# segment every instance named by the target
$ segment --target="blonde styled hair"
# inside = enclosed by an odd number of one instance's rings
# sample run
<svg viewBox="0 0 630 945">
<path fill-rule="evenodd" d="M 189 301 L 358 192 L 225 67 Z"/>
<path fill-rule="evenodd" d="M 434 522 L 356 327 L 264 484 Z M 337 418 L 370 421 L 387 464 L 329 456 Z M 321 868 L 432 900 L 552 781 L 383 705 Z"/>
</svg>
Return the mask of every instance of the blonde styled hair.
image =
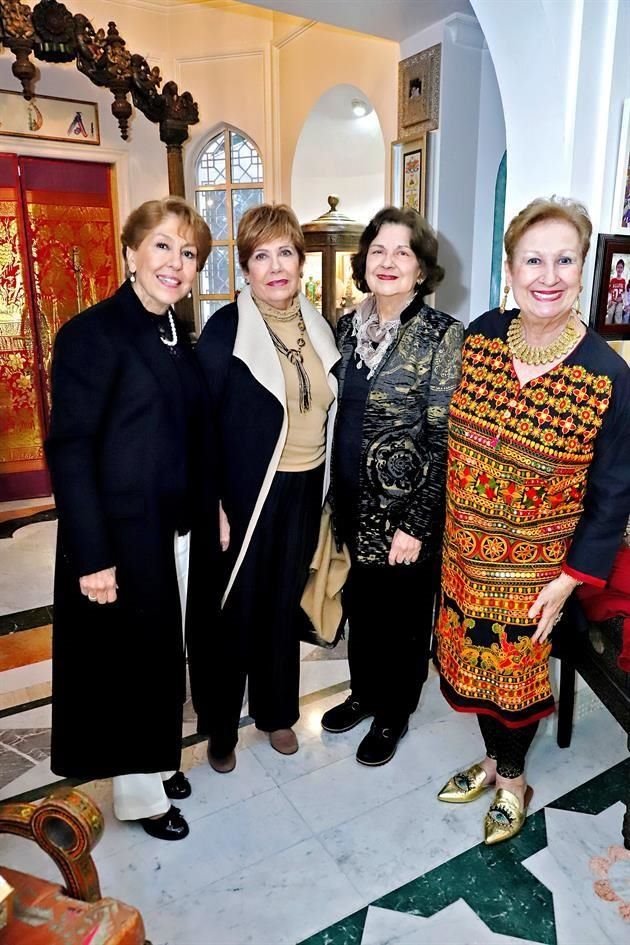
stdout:
<svg viewBox="0 0 630 945">
<path fill-rule="evenodd" d="M 178 218 L 182 227 L 191 229 L 193 243 L 197 250 L 197 270 L 201 271 L 212 248 L 212 236 L 208 225 L 191 204 L 179 196 L 170 196 L 160 200 L 156 199 L 147 201 L 131 212 L 122 229 L 121 236 L 123 255 L 126 262 L 128 249 L 136 250 L 148 234 L 154 229 L 170 214 Z"/>
<path fill-rule="evenodd" d="M 528 229 L 539 223 L 557 220 L 571 224 L 577 231 L 579 237 L 583 263 L 589 249 L 592 230 L 592 224 L 586 207 L 581 203 L 570 198 L 561 198 L 554 195 L 550 198 L 536 198 L 515 216 L 511 221 L 505 233 L 504 244 L 508 264 L 512 265 L 515 248 Z"/>
<path fill-rule="evenodd" d="M 300 225 L 294 212 L 287 204 L 264 204 L 257 207 L 253 207 L 244 213 L 239 224 L 237 236 L 237 245 L 240 267 L 245 274 L 248 270 L 248 263 L 256 248 L 262 244 L 278 239 L 285 239 L 295 247 L 301 266 L 305 260 L 305 245 L 304 238 Z"/>
</svg>

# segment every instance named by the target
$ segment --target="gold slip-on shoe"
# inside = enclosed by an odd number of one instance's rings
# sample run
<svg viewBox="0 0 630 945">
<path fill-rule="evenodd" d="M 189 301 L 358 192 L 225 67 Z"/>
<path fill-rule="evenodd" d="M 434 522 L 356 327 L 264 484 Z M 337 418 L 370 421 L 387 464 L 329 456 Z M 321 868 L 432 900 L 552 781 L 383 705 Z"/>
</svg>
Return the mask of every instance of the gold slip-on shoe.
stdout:
<svg viewBox="0 0 630 945">
<path fill-rule="evenodd" d="M 492 845 L 514 837 L 520 832 L 525 821 L 529 804 L 533 795 L 533 789 L 528 786 L 525 792 L 524 804 L 522 808 L 517 797 L 507 789 L 498 789 L 484 821 L 484 829 L 485 835 L 484 842 L 488 845 Z"/>
<path fill-rule="evenodd" d="M 478 764 L 474 764 L 469 768 L 454 775 L 441 790 L 438 794 L 438 800 L 449 803 L 467 803 L 479 797 L 490 785 L 486 783 L 487 775 L 484 769 Z"/>
</svg>

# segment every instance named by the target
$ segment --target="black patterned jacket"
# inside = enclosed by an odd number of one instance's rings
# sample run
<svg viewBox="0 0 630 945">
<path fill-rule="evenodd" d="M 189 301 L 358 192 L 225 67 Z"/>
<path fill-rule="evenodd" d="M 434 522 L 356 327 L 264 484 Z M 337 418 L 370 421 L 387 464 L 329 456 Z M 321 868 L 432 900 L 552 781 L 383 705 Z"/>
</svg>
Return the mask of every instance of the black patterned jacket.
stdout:
<svg viewBox="0 0 630 945">
<path fill-rule="evenodd" d="M 460 378 L 464 326 L 450 315 L 432 309 L 417 295 L 402 314 L 398 336 L 372 378 L 364 412 L 359 490 L 357 558 L 361 564 L 386 564 L 393 534 L 398 528 L 423 542 L 421 559 L 434 553 L 442 514 L 446 463 L 448 405 Z M 343 398 L 345 373 L 351 358 L 355 356 L 356 338 L 353 333 L 353 312 L 340 318 L 337 329 L 337 343 L 342 356 L 335 369 L 339 383 L 339 401 Z M 335 514 L 335 456 L 344 444 L 335 440 L 333 446 L 333 475 L 329 498 Z"/>
</svg>

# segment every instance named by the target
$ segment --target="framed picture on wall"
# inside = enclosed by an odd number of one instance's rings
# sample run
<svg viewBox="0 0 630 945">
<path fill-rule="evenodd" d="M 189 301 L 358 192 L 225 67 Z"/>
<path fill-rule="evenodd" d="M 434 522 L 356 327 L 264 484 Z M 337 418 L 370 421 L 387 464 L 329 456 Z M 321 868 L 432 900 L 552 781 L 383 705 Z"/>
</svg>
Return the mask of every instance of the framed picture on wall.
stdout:
<svg viewBox="0 0 630 945">
<path fill-rule="evenodd" d="M 403 139 L 416 139 L 420 134 L 437 129 L 439 124 L 440 75 L 441 57 L 441 45 L 437 44 L 399 63 L 398 105 L 398 138 Z"/>
<path fill-rule="evenodd" d="M 616 179 L 611 226 L 613 232 L 630 233 L 630 97 L 624 101 L 622 117 L 621 132 Z"/>
<path fill-rule="evenodd" d="M 26 101 L 20 93 L 0 89 L 0 135 L 34 138 L 91 145 L 100 145 L 100 136 L 97 103 L 40 95 Z"/>
<path fill-rule="evenodd" d="M 596 262 L 589 325 L 607 340 L 619 339 L 630 340 L 630 235 L 600 234 L 598 238 Z"/>
<path fill-rule="evenodd" d="M 391 158 L 392 175 L 391 198 L 392 204 L 399 207 L 409 206 L 424 215 L 425 211 L 427 168 L 427 136 L 425 134 L 415 139 L 392 142 L 392 160 Z"/>
</svg>

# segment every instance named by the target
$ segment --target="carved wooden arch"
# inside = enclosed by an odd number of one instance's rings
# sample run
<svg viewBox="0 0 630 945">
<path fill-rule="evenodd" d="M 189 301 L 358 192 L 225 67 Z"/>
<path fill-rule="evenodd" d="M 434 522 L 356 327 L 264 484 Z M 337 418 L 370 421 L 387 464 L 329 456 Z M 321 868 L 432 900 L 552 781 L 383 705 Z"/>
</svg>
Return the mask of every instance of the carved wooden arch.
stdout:
<svg viewBox="0 0 630 945">
<path fill-rule="evenodd" d="M 199 122 L 198 107 L 189 92 L 179 93 L 176 82 L 168 81 L 159 92 L 162 80 L 158 67 L 151 68 L 143 56 L 130 53 L 114 22 L 109 22 L 107 30 L 94 28 L 88 18 L 81 13 L 73 14 L 58 0 L 41 0 L 32 8 L 18 0 L 2 0 L 0 7 L 0 44 L 14 53 L 13 74 L 21 82 L 24 96 L 28 101 L 33 97 L 37 71 L 31 57 L 54 63 L 75 61 L 78 70 L 97 86 L 108 88 L 114 96 L 111 110 L 118 123 L 123 140 L 128 140 L 128 123 L 132 113 L 131 101 L 150 121 L 159 125 L 160 140 L 166 144 L 170 193 L 185 196 L 182 146 L 188 137 L 188 126 Z"/>
</svg>

